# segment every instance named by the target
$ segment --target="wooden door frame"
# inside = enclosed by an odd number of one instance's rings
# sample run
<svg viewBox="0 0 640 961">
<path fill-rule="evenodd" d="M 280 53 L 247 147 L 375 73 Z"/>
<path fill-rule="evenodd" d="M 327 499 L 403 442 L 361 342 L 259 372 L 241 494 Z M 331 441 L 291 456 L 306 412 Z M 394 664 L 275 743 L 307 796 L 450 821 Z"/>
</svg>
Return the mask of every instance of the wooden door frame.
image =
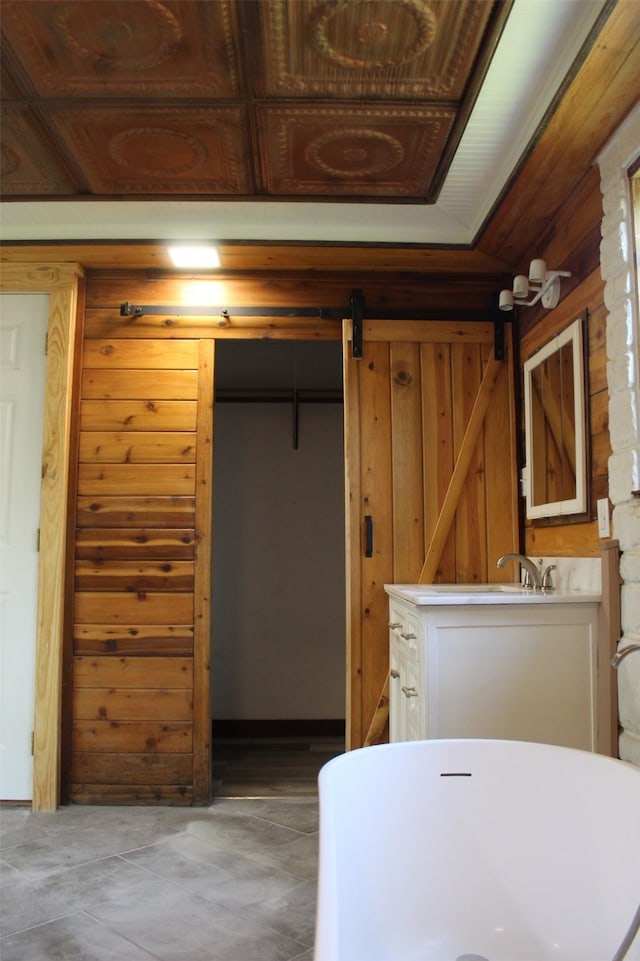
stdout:
<svg viewBox="0 0 640 961">
<path fill-rule="evenodd" d="M 67 517 L 71 442 L 72 393 L 76 346 L 78 302 L 83 270 L 79 264 L 24 264 L 3 265 L 0 277 L 0 291 L 7 293 L 46 293 L 49 297 L 48 339 L 45 380 L 42 469 L 37 599 L 32 811 L 54 811 L 59 806 L 61 769 L 63 635 L 65 609 L 67 526 L 61 520 Z"/>
</svg>

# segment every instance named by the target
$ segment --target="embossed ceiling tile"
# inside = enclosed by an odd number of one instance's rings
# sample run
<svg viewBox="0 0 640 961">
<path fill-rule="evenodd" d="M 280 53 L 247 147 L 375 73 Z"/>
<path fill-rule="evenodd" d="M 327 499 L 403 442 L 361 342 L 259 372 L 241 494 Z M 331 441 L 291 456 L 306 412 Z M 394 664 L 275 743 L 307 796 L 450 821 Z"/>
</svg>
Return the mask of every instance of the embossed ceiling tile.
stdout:
<svg viewBox="0 0 640 961">
<path fill-rule="evenodd" d="M 209 108 L 150 107 L 125 109 L 98 104 L 91 107 L 59 107 L 51 110 L 51 117 L 74 158 L 84 171 L 92 191 L 98 195 L 126 194 L 155 195 L 166 193 L 180 195 L 251 194 L 255 186 L 244 159 L 250 156 L 244 138 L 244 109 L 239 107 Z"/>
<path fill-rule="evenodd" d="M 258 112 L 262 135 L 264 176 L 268 194 L 276 195 L 311 195 L 425 198 L 428 192 L 440 154 L 454 120 L 454 111 L 450 108 L 408 107 L 358 107 L 333 105 L 322 108 L 304 107 L 265 107 Z"/>
<path fill-rule="evenodd" d="M 56 160 L 57 151 L 40 129 L 28 108 L 21 105 L 4 104 L 2 108 L 0 148 L 0 179 L 1 191 L 4 196 L 42 195 L 70 195 L 74 193 L 73 184 L 64 171 L 62 164 Z"/>
<path fill-rule="evenodd" d="M 418 98 L 457 100 L 462 97 L 495 4 L 489 0 L 323 0 L 274 0 L 261 6 L 261 35 L 265 65 L 264 95 L 283 97 L 319 95 L 352 98 L 383 95 L 397 99 Z"/>
<path fill-rule="evenodd" d="M 228 0 L 204 3 L 194 0 L 53 0 L 49 2 L 26 2 L 22 0 L 2 0 L 2 32 L 27 71 L 36 90 L 43 97 L 111 96 L 116 97 L 130 95 L 235 97 L 239 92 L 240 82 L 233 38 L 235 31 L 235 5 Z"/>
</svg>

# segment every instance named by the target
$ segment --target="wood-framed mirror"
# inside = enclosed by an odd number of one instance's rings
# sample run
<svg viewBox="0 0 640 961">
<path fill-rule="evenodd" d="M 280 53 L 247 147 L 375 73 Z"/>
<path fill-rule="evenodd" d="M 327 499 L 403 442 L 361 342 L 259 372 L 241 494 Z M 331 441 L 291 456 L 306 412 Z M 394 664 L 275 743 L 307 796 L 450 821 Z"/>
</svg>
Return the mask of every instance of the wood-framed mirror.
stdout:
<svg viewBox="0 0 640 961">
<path fill-rule="evenodd" d="M 584 360 L 584 319 L 579 317 L 527 360 L 524 366 L 525 440 L 526 468 L 525 475 L 526 517 L 532 520 L 582 514 L 588 511 L 586 401 L 586 382 Z"/>
</svg>

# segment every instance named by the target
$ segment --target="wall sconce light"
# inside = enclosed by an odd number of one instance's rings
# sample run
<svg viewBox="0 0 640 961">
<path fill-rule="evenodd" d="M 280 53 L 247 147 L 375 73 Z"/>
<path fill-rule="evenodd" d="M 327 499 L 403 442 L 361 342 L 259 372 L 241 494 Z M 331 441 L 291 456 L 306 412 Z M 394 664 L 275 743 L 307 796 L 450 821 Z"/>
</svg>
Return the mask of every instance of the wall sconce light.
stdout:
<svg viewBox="0 0 640 961">
<path fill-rule="evenodd" d="M 532 306 L 540 301 L 545 308 L 552 309 L 557 306 L 560 296 L 560 277 L 571 277 L 571 272 L 555 270 L 547 270 L 545 260 L 537 258 L 531 261 L 528 277 L 522 274 L 514 277 L 512 290 L 505 289 L 500 292 L 499 299 L 499 310 L 510 311 L 516 306 Z M 531 300 L 526 299 L 531 294 L 533 295 Z"/>
</svg>

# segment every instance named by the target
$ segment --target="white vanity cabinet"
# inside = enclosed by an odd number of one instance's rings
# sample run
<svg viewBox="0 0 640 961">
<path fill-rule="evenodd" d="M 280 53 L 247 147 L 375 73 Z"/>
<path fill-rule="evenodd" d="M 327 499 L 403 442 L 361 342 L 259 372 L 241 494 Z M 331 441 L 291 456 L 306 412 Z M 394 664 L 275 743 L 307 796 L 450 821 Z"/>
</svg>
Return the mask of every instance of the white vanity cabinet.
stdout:
<svg viewBox="0 0 640 961">
<path fill-rule="evenodd" d="M 598 750 L 597 668 L 599 598 L 587 596 L 579 601 L 550 596 L 534 599 L 519 591 L 492 601 L 480 595 L 440 595 L 401 585 L 388 585 L 390 652 L 390 737 L 392 741 L 425 738 L 502 738 L 549 743 L 593 751 Z"/>
</svg>

